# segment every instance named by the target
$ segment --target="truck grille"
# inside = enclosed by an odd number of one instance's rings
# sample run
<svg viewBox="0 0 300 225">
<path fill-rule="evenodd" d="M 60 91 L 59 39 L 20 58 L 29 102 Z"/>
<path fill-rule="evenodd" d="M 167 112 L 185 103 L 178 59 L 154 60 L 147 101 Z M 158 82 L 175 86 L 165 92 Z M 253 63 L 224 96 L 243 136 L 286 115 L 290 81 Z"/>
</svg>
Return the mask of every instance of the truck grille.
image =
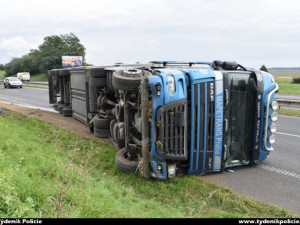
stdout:
<svg viewBox="0 0 300 225">
<path fill-rule="evenodd" d="M 158 154 L 167 160 L 187 160 L 187 104 L 187 100 L 181 100 L 176 102 L 168 104 L 162 107 L 158 110 L 157 118 L 157 122 L 158 132 L 156 144 Z"/>
<path fill-rule="evenodd" d="M 191 88 L 191 126 L 190 149 L 190 172 L 195 172 L 199 173 L 212 169 L 213 154 L 214 146 L 214 129 L 215 107 L 215 84 L 213 80 L 208 82 L 194 84 Z"/>
</svg>

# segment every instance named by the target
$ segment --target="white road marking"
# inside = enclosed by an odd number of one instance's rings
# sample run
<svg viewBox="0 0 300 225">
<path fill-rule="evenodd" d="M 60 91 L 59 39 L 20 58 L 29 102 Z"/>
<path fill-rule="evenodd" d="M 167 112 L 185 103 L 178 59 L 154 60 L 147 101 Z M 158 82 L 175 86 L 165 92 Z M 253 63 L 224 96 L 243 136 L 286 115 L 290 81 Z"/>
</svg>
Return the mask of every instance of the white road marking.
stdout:
<svg viewBox="0 0 300 225">
<path fill-rule="evenodd" d="M 300 139 L 300 135 L 289 134 L 285 133 L 277 132 L 275 134 L 287 135 L 288 136 L 299 137 Z"/>
<path fill-rule="evenodd" d="M 258 166 L 264 169 L 278 173 L 289 176 L 293 177 L 298 178 L 300 179 L 300 174 L 298 174 L 294 172 L 283 170 L 269 166 L 261 164 L 259 165 Z"/>
</svg>

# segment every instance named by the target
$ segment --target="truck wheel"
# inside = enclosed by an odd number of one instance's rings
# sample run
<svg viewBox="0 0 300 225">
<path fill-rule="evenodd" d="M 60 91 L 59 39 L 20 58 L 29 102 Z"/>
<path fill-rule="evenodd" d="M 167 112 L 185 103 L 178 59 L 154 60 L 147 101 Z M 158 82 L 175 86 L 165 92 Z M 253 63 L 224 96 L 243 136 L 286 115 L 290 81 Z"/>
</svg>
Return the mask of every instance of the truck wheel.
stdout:
<svg viewBox="0 0 300 225">
<path fill-rule="evenodd" d="M 50 104 L 56 103 L 55 102 L 53 96 L 53 83 L 52 74 L 50 70 L 48 73 L 48 84 L 49 96 L 49 100 Z M 28 82 L 29 84 L 29 81 Z"/>
<path fill-rule="evenodd" d="M 72 117 L 72 108 L 70 107 L 66 107 L 62 109 L 62 115 L 65 117 Z"/>
<path fill-rule="evenodd" d="M 138 91 L 140 85 L 142 73 L 142 71 L 138 69 L 129 69 L 127 70 L 120 70 L 113 73 L 112 80 L 112 84 L 114 88 L 118 90 L 131 91 Z"/>
<path fill-rule="evenodd" d="M 62 113 L 62 109 L 67 106 L 63 105 L 60 105 L 58 107 L 57 105 L 57 110 L 61 115 Z"/>
<path fill-rule="evenodd" d="M 115 128 L 118 124 L 118 120 L 116 119 L 112 120 L 111 119 L 110 126 L 110 132 L 112 137 L 115 142 L 117 142 L 116 136 L 115 133 Z"/>
<path fill-rule="evenodd" d="M 57 107 L 62 104 L 59 103 L 57 103 L 53 105 L 54 108 L 57 112 Z"/>
<path fill-rule="evenodd" d="M 108 129 L 99 129 L 95 127 L 94 128 L 94 136 L 98 138 L 105 138 L 110 137 L 110 130 Z"/>
<path fill-rule="evenodd" d="M 94 127 L 98 129 L 109 129 L 110 127 L 110 120 L 102 119 L 101 119 L 97 116 L 98 117 L 94 118 L 93 123 Z"/>
<path fill-rule="evenodd" d="M 116 166 L 121 172 L 126 173 L 133 173 L 137 171 L 138 164 L 138 160 L 131 161 L 129 160 L 127 155 L 126 148 L 122 148 L 124 149 L 120 149 L 116 154 L 116 158 L 115 162 Z"/>
</svg>

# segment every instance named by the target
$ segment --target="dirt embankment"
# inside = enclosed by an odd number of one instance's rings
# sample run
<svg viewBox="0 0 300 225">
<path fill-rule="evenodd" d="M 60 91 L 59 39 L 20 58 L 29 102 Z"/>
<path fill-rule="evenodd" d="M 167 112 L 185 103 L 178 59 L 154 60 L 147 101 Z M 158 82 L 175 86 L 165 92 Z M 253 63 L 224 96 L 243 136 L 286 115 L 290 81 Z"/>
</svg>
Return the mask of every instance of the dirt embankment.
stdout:
<svg viewBox="0 0 300 225">
<path fill-rule="evenodd" d="M 37 109 L 33 109 L 11 104 L 1 103 L 0 101 L 0 108 L 1 108 L 13 111 L 30 118 L 36 118 L 46 122 L 65 129 L 70 131 L 81 136 L 95 140 L 99 140 L 108 143 L 112 144 L 111 143 L 108 139 L 105 138 L 101 139 L 94 137 L 94 136 L 84 124 L 71 117 L 63 117 L 61 114 L 44 111 Z"/>
</svg>

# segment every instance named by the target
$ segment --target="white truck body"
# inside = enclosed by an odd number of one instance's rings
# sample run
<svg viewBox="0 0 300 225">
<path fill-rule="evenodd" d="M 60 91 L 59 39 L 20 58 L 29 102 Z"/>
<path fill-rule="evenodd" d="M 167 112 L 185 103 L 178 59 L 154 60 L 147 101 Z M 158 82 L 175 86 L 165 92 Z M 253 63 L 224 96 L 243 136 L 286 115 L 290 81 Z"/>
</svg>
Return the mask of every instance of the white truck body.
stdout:
<svg viewBox="0 0 300 225">
<path fill-rule="evenodd" d="M 29 83 L 30 79 L 30 73 L 28 72 L 20 72 L 18 73 L 17 74 L 17 78 L 22 81 L 28 81 Z"/>
</svg>

